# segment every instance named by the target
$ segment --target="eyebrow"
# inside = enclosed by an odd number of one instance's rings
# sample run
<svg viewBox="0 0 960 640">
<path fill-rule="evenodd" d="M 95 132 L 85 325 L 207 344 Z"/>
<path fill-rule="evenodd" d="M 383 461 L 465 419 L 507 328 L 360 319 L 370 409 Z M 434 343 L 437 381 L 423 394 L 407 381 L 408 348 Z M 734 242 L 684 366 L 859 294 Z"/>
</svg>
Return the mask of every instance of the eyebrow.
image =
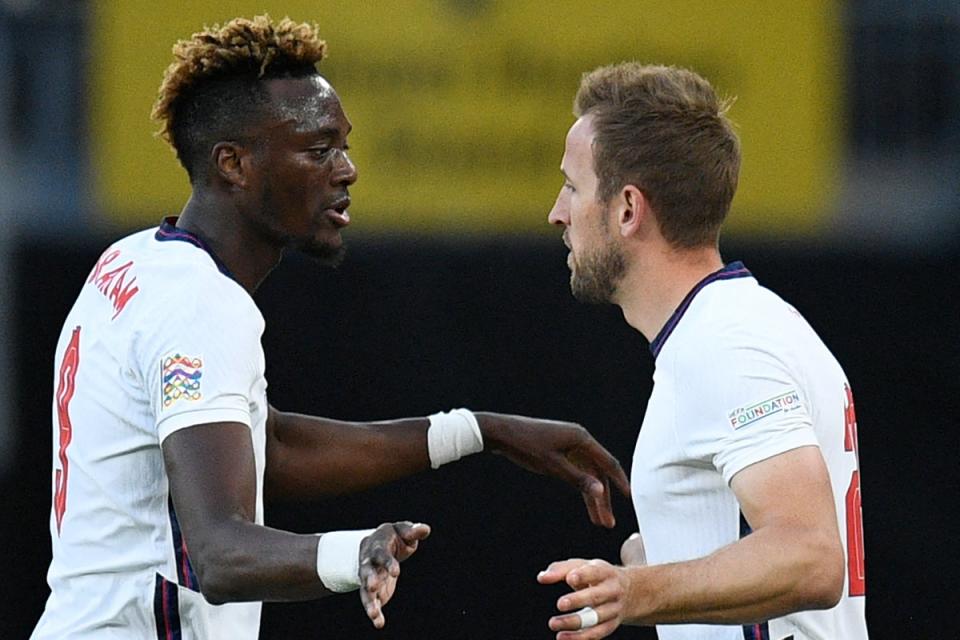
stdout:
<svg viewBox="0 0 960 640">
<path fill-rule="evenodd" d="M 329 126 L 316 129 L 307 128 L 301 129 L 298 128 L 298 133 L 312 137 L 325 138 L 332 138 L 341 135 L 341 130 L 336 127 Z M 352 125 L 347 128 L 344 138 L 352 132 Z"/>
<path fill-rule="evenodd" d="M 319 137 L 333 137 L 339 135 L 340 133 L 339 129 L 332 127 L 324 127 L 317 129 L 307 129 L 303 132 L 311 135 L 315 135 Z"/>
</svg>

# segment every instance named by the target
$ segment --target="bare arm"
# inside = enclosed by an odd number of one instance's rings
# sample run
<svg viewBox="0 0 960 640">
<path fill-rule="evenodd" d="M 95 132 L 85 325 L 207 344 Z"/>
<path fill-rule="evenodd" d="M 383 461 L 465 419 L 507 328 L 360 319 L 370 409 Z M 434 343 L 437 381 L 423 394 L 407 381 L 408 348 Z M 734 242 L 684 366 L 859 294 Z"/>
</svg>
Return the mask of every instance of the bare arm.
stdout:
<svg viewBox="0 0 960 640">
<path fill-rule="evenodd" d="M 266 489 L 270 498 L 291 499 L 312 499 L 332 494 L 349 493 L 377 486 L 431 468 L 426 433 L 429 426 L 428 418 L 412 418 L 366 423 L 348 422 L 284 412 L 271 408 L 268 419 Z M 537 473 L 552 475 L 572 484 L 582 492 L 592 522 L 608 526 L 615 525 L 609 496 L 611 483 L 629 494 L 628 481 L 618 462 L 578 424 L 485 412 L 476 412 L 486 450 L 503 455 L 520 466 Z"/>
<path fill-rule="evenodd" d="M 746 623 L 765 620 L 798 610 L 830 608 L 840 599 L 844 570 L 844 560 L 829 477 L 818 447 L 805 447 L 788 452 L 746 468 L 734 477 L 731 484 L 753 533 L 701 560 L 636 569 L 631 584 L 637 606 L 627 612 L 627 618 L 643 622 L 679 622 L 694 615 L 697 622 Z M 656 590 L 661 594 L 655 604 L 652 595 Z"/>
<path fill-rule="evenodd" d="M 774 618 L 794 611 L 834 607 L 842 592 L 844 561 L 829 478 L 818 447 L 802 447 L 747 467 L 734 477 L 731 486 L 754 533 L 703 558 L 686 562 L 658 565 L 616 567 L 602 561 L 572 560 L 553 564 L 539 579 L 546 584 L 564 580 L 577 591 L 559 598 L 558 609 L 566 613 L 588 605 L 597 609 L 601 622 L 597 627 L 573 633 L 580 621 L 569 614 L 551 618 L 551 629 L 569 631 L 557 637 L 585 640 L 604 637 L 622 623 L 641 624 L 697 623 L 744 624 Z"/>
<path fill-rule="evenodd" d="M 346 494 L 381 485 L 430 468 L 426 436 L 428 418 L 415 418 L 375 422 L 348 422 L 279 411 L 271 406 L 267 421 L 266 474 L 265 483 L 266 495 L 272 499 L 314 499 L 329 495 Z"/>
<path fill-rule="evenodd" d="M 212 602 L 252 600 L 296 600 L 320 597 L 328 594 L 316 574 L 317 536 L 290 533 L 255 525 L 256 475 L 249 427 L 238 423 L 218 423 L 190 427 L 171 434 L 163 443 L 163 451 L 174 504 L 203 593 Z"/>
<path fill-rule="evenodd" d="M 203 595 L 212 603 L 259 600 L 300 600 L 318 598 L 329 594 L 317 574 L 317 536 L 295 534 L 255 524 L 256 472 L 249 426 L 237 423 L 214 423 L 188 427 L 175 432 L 164 440 L 162 448 L 174 506 Z M 379 607 L 391 594 L 399 568 L 396 563 L 414 552 L 417 541 L 429 533 L 430 529 L 387 525 L 365 539 L 360 548 L 360 557 L 369 556 L 374 567 L 369 567 L 363 582 L 373 596 L 363 598 L 371 620 L 383 622 Z M 383 568 L 389 575 L 372 569 Z"/>
</svg>

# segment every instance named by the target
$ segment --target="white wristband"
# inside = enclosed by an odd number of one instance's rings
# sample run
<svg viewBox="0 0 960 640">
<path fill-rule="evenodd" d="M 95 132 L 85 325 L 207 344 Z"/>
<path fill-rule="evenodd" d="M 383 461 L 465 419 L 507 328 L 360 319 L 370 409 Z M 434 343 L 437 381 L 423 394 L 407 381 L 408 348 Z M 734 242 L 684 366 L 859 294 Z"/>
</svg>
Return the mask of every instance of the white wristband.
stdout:
<svg viewBox="0 0 960 640">
<path fill-rule="evenodd" d="M 427 433 L 427 439 L 428 451 L 432 467 L 435 469 L 446 463 L 455 461 L 464 456 L 483 450 L 483 440 L 479 425 L 473 413 L 469 410 L 460 408 L 446 413 L 439 413 L 429 416 L 430 424 Z"/>
<path fill-rule="evenodd" d="M 326 588 L 335 593 L 343 593 L 358 589 L 360 585 L 359 574 L 359 547 L 362 540 L 373 533 L 375 529 L 359 530 L 335 531 L 322 534 L 318 542 L 317 553 L 317 574 Z"/>
</svg>

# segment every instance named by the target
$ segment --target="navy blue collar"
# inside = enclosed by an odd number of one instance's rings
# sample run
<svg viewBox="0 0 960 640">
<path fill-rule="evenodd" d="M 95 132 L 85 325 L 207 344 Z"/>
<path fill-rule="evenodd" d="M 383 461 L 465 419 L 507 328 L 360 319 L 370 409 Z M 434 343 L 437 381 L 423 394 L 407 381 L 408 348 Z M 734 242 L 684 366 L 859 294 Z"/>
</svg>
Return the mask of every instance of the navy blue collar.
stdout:
<svg viewBox="0 0 960 640">
<path fill-rule="evenodd" d="M 736 261 L 707 276 L 695 285 L 692 290 L 688 293 L 655 338 L 650 344 L 650 349 L 654 357 L 657 357 L 665 342 L 675 329 L 695 297 L 704 287 L 715 281 L 746 277 L 752 277 L 752 275 L 740 261 Z"/>
<path fill-rule="evenodd" d="M 206 252 L 214 262 L 221 273 L 236 281 L 236 279 L 230 271 L 201 237 L 184 230 L 176 227 L 177 217 L 167 217 L 162 221 L 155 234 L 156 241 L 183 241 L 192 244 Z"/>
</svg>

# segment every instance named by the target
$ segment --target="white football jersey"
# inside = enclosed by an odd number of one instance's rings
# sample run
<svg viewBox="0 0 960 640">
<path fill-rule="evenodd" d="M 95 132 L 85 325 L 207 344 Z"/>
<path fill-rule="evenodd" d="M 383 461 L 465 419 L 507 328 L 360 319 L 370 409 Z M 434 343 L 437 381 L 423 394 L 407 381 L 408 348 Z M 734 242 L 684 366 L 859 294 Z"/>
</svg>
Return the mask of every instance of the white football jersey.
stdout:
<svg viewBox="0 0 960 640">
<path fill-rule="evenodd" d="M 47 578 L 52 592 L 32 637 L 38 639 L 97 638 L 158 638 L 164 640 L 253 639 L 259 635 L 260 603 L 208 604 L 200 593 L 173 507 L 160 446 L 165 437 L 180 429 L 211 422 L 239 422 L 250 426 L 257 473 L 257 523 L 264 521 L 262 499 L 267 409 L 264 353 L 260 342 L 265 323 L 253 300 L 199 238 L 178 229 L 170 219 L 159 227 L 129 236 L 108 248 L 95 264 L 65 322 L 56 351 L 53 414 L 53 504 L 50 523 L 53 556 Z"/>
<path fill-rule="evenodd" d="M 818 445 L 829 470 L 841 532 L 848 561 L 844 594 L 839 604 L 830 610 L 798 612 L 760 624 L 741 626 L 699 625 L 659 625 L 660 640 L 858 640 L 867 638 L 864 610 L 863 542 L 855 415 L 850 388 L 840 365 L 800 314 L 772 292 L 760 285 L 739 261 L 707 277 L 690 292 L 650 346 L 656 360 L 653 389 L 635 449 L 631 477 L 633 500 L 649 564 L 685 561 L 703 557 L 749 533 L 729 481 L 744 467 L 799 447 Z"/>
</svg>

